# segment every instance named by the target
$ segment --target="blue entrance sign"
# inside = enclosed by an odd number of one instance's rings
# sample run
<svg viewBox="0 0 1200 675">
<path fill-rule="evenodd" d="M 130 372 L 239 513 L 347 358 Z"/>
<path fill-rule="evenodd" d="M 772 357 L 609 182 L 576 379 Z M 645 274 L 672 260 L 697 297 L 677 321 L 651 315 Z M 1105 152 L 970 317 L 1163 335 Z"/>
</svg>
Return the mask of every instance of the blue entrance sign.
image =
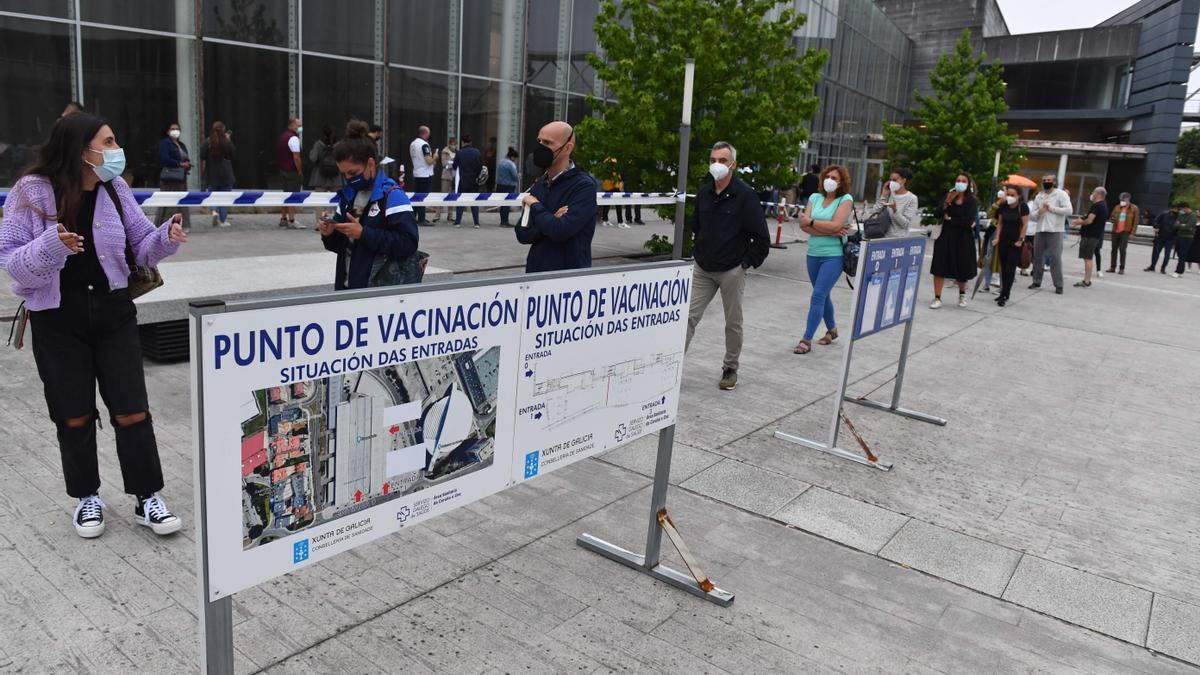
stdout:
<svg viewBox="0 0 1200 675">
<path fill-rule="evenodd" d="M 864 257 L 862 288 L 858 296 L 853 337 L 856 340 L 912 320 L 927 240 L 923 237 L 902 238 L 870 240 L 865 241 L 860 255 Z"/>
</svg>

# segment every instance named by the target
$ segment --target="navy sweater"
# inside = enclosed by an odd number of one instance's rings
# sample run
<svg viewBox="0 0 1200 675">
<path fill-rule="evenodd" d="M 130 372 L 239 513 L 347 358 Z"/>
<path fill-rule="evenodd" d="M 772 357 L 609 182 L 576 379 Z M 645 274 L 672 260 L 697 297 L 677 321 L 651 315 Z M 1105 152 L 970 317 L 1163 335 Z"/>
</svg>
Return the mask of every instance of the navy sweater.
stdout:
<svg viewBox="0 0 1200 675">
<path fill-rule="evenodd" d="M 515 227 L 517 240 L 530 246 L 526 266 L 526 273 L 589 268 L 592 262 L 591 243 L 595 231 L 597 184 L 591 176 L 574 165 L 561 174 L 552 182 L 546 177 L 538 179 L 529 193 L 540 201 L 532 205 L 528 227 Z M 563 205 L 569 207 L 567 213 L 560 218 L 554 216 Z"/>
</svg>

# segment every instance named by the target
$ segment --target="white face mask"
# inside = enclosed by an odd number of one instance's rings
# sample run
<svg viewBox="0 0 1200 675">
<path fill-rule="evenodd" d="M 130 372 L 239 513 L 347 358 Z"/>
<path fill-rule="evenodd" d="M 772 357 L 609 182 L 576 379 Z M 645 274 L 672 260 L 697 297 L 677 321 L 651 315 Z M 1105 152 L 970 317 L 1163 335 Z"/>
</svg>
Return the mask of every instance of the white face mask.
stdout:
<svg viewBox="0 0 1200 675">
<path fill-rule="evenodd" d="M 170 130 L 168 135 L 173 139 L 178 139 L 181 135 L 181 131 L 177 129 Z"/>
<path fill-rule="evenodd" d="M 823 182 L 824 191 L 828 193 L 832 193 L 836 191 L 839 186 L 839 181 L 833 178 L 825 178 Z"/>
<path fill-rule="evenodd" d="M 957 192 L 965 192 L 968 187 L 968 183 L 964 182 L 956 182 L 954 188 Z"/>
<path fill-rule="evenodd" d="M 1006 197 L 1007 204 L 1010 206 L 1014 206 L 1018 202 L 1018 198 L 1010 195 Z"/>
<path fill-rule="evenodd" d="M 894 181 L 889 181 L 888 185 L 890 192 L 895 193 L 902 189 L 903 185 L 899 182 L 892 180 Z"/>
<path fill-rule="evenodd" d="M 729 174 L 730 170 L 728 166 L 719 162 L 715 162 L 709 165 L 709 173 L 713 176 L 714 180 L 718 182 L 724 179 Z"/>
<path fill-rule="evenodd" d="M 1129 203 L 1128 200 L 1122 200 L 1120 203 L 1121 206 L 1124 207 L 1128 206 Z"/>
</svg>

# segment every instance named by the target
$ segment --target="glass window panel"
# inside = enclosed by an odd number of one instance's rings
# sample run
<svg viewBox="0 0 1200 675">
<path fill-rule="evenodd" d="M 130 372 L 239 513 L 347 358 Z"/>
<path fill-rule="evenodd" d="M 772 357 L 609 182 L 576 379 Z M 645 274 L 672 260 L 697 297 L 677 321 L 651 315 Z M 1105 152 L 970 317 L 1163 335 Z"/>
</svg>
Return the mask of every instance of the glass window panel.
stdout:
<svg viewBox="0 0 1200 675">
<path fill-rule="evenodd" d="M 521 165 L 524 185 L 528 186 L 533 179 L 540 173 L 532 164 L 531 153 L 536 144 L 537 134 L 544 125 L 556 119 L 556 92 L 533 87 L 525 87 L 525 104 L 523 134 L 522 161 Z"/>
<path fill-rule="evenodd" d="M 524 48 L 524 24 L 517 21 L 522 11 L 517 9 L 518 3 L 525 0 L 462 0 L 462 73 L 513 80 L 519 80 L 521 55 Z"/>
<path fill-rule="evenodd" d="M 303 108 L 301 118 L 306 131 L 302 139 L 302 159 L 307 166 L 307 154 L 313 143 L 320 138 L 324 127 L 329 126 L 338 138 L 342 137 L 348 120 L 355 118 L 371 124 L 383 122 L 374 118 L 375 65 L 311 56 L 303 56 Z M 399 160 L 399 139 L 383 137 L 380 152 Z M 310 172 L 305 168 L 306 179 Z"/>
<path fill-rule="evenodd" d="M 186 140 L 197 135 L 187 112 L 180 111 L 177 95 L 176 42 L 180 39 L 85 27 L 82 32 L 82 49 L 83 77 L 87 109 L 108 119 L 127 158 L 127 178 L 133 186 L 157 186 L 159 173 L 158 146 L 171 122 L 180 122 Z"/>
<path fill-rule="evenodd" d="M 457 70 L 455 51 L 448 40 L 451 33 L 450 20 L 452 3 L 444 0 L 433 2 L 426 0 L 391 0 L 389 19 L 389 61 L 396 63 L 440 70 Z"/>
<path fill-rule="evenodd" d="M 206 36 L 257 44 L 286 47 L 295 45 L 295 38 L 289 31 L 289 14 L 294 14 L 291 20 L 295 20 L 295 0 L 203 0 L 204 11 L 203 32 Z"/>
<path fill-rule="evenodd" d="M 555 88 L 558 71 L 557 55 L 559 15 L 562 4 L 561 0 L 531 0 L 528 21 L 528 33 L 526 43 L 527 55 L 525 79 L 526 83 Z"/>
<path fill-rule="evenodd" d="M 587 55 L 595 52 L 597 48 L 597 41 L 594 28 L 600 5 L 594 0 L 574 0 L 570 64 L 571 75 L 570 82 L 571 91 L 579 93 L 592 93 L 595 77 L 594 70 L 587 61 Z"/>
<path fill-rule="evenodd" d="M 289 112 L 289 58 L 296 58 L 284 53 L 247 47 L 209 43 L 204 48 L 204 81 L 205 113 L 210 127 L 212 121 L 222 120 L 232 133 L 232 139 L 237 149 L 234 166 L 238 187 L 261 188 L 281 185 L 275 150 L 276 139 L 287 125 Z M 246 92 L 254 92 L 254 105 L 247 105 Z"/>
<path fill-rule="evenodd" d="M 585 97 L 575 96 L 568 97 L 568 112 L 567 119 L 568 123 L 574 126 L 580 123 L 583 119 L 591 114 L 592 108 Z"/>
<path fill-rule="evenodd" d="M 82 18 L 85 21 L 188 34 L 193 32 L 194 4 L 189 0 L 157 0 L 153 2 L 146 2 L 142 0 L 85 0 L 80 3 Z"/>
<path fill-rule="evenodd" d="M 340 0 L 334 3 L 323 0 L 303 0 L 302 27 L 302 46 L 305 51 L 309 51 L 372 59 L 375 57 L 375 0 Z"/>
<path fill-rule="evenodd" d="M 40 146 L 48 138 L 50 129 L 72 96 L 72 76 L 70 43 L 73 34 L 69 25 L 38 21 L 0 17 L 0 62 L 6 64 L 5 86 L 8 91 L 21 94 L 0 97 L 0 185 L 9 186 L 18 178 L 26 166 L 33 161 Z"/>
<path fill-rule="evenodd" d="M 0 10 L 21 13 L 58 18 L 70 18 L 74 0 L 0 0 Z"/>
<path fill-rule="evenodd" d="M 519 86 L 463 77 L 461 83 L 460 135 L 471 135 L 474 144 L 483 154 L 491 176 L 488 185 L 494 185 L 496 153 L 519 144 L 521 99 Z"/>
<path fill-rule="evenodd" d="M 408 175 L 412 175 L 413 168 L 407 145 L 415 138 L 418 127 L 422 125 L 428 126 L 431 131 L 429 142 L 436 151 L 447 144 L 449 134 L 449 91 L 457 86 L 455 76 L 395 68 L 391 68 L 389 88 L 389 132 L 395 139 L 398 154 L 391 155 L 405 164 Z M 440 183 L 435 180 L 435 191 L 440 189 Z M 440 170 L 435 176 L 440 176 Z"/>
</svg>

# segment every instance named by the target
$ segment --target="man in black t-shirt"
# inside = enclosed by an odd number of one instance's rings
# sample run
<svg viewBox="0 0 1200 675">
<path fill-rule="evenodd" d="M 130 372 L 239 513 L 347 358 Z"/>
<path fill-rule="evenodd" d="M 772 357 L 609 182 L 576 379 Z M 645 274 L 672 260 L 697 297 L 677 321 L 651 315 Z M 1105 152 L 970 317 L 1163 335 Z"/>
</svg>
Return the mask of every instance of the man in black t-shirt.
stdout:
<svg viewBox="0 0 1200 675">
<path fill-rule="evenodd" d="M 1106 189 L 1098 186 L 1091 194 L 1092 204 L 1086 217 L 1074 219 L 1073 224 L 1080 228 L 1079 258 L 1084 260 L 1084 278 L 1073 286 L 1082 288 L 1091 287 L 1095 254 L 1103 239 L 1105 224 L 1108 219 L 1109 211 L 1106 201 Z"/>
</svg>

